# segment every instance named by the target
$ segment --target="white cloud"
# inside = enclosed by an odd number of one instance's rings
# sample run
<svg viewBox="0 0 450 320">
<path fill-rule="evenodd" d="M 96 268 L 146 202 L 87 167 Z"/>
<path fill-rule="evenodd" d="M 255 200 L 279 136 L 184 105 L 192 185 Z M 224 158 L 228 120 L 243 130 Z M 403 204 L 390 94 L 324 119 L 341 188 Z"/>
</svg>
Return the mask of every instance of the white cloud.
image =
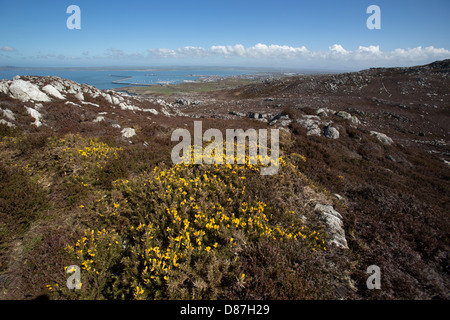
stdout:
<svg viewBox="0 0 450 320">
<path fill-rule="evenodd" d="M 274 44 L 268 46 L 260 43 L 256 45 L 247 49 L 244 49 L 247 55 L 253 58 L 290 58 L 303 57 L 307 57 L 310 53 L 305 46 L 299 47 L 294 47 L 283 45 L 284 46 L 278 45 L 272 45 Z"/>
<path fill-rule="evenodd" d="M 431 46 L 424 48 L 420 46 L 415 48 L 401 49 L 395 49 L 394 51 L 386 53 L 385 56 L 386 59 L 397 59 L 399 58 L 410 61 L 421 60 L 426 60 L 436 58 L 449 58 L 450 51 L 446 49 L 442 48 L 435 48 Z"/>
<path fill-rule="evenodd" d="M 6 46 L 1 47 L 0 50 L 6 52 L 15 52 L 16 50 L 15 48 L 11 47 L 4 45 Z"/>
<path fill-rule="evenodd" d="M 266 60 L 269 59 L 293 61 L 297 60 L 321 62 L 330 60 L 335 61 L 349 62 L 353 61 L 358 62 L 376 62 L 380 63 L 387 62 L 417 62 L 450 58 L 450 51 L 443 48 L 436 48 L 432 46 L 424 48 L 420 46 L 415 48 L 401 49 L 401 48 L 390 51 L 382 51 L 379 45 L 360 46 L 355 50 L 348 50 L 339 44 L 335 44 L 329 47 L 327 51 L 310 51 L 305 46 L 297 47 L 273 44 L 269 45 L 259 43 L 251 47 L 245 47 L 241 44 L 237 44 L 232 46 L 225 46 L 219 45 L 208 48 L 188 46 L 176 49 L 159 48 L 157 49 L 147 49 L 150 57 L 169 58 L 221 57 L 231 57 Z"/>
<path fill-rule="evenodd" d="M 105 55 L 115 58 L 121 58 L 125 56 L 125 55 L 124 51 L 116 48 L 110 48 L 105 51 Z"/>
<path fill-rule="evenodd" d="M 177 54 L 174 50 L 170 49 L 162 48 L 158 48 L 160 49 L 148 49 L 150 56 L 165 58 L 172 57 L 176 57 L 177 55 Z"/>
<path fill-rule="evenodd" d="M 242 44 L 237 44 L 233 46 L 212 46 L 208 48 L 187 46 L 173 50 L 173 49 L 162 48 L 154 49 L 148 49 L 148 51 L 151 56 L 164 58 L 171 57 L 177 58 L 178 57 L 199 57 L 212 56 L 235 57 L 258 58 L 295 58 L 295 57 L 307 55 L 309 51 L 304 46 L 297 48 L 288 46 L 272 45 L 268 45 L 259 43 L 252 47 L 245 48 Z"/>
<path fill-rule="evenodd" d="M 347 56 L 349 53 L 350 52 L 346 50 L 341 46 L 343 45 L 337 44 L 332 45 L 334 46 L 329 47 L 329 53 L 332 55 L 338 55 Z"/>
</svg>

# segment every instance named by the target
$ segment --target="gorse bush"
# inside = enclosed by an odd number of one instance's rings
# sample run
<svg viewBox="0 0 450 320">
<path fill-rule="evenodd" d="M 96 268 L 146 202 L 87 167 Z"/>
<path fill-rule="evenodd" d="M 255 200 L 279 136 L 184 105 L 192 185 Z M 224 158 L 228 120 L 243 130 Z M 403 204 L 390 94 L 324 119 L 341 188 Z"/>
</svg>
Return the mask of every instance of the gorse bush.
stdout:
<svg viewBox="0 0 450 320">
<path fill-rule="evenodd" d="M 261 240 L 276 242 L 295 242 L 311 252 L 326 250 L 323 229 L 305 225 L 293 210 L 280 213 L 253 194 L 245 191 L 249 188 L 246 182 L 260 176 L 260 165 L 249 164 L 248 157 L 243 165 L 205 165 L 183 164 L 155 167 L 152 171 L 127 179 L 117 179 L 112 184 L 112 190 L 79 206 L 92 218 L 92 226 L 79 241 L 66 247 L 66 252 L 82 270 L 82 289 L 78 292 L 67 292 L 63 285 L 50 285 L 54 293 L 69 297 L 76 293 L 80 298 L 146 299 L 206 299 L 225 298 L 233 292 L 238 292 L 250 282 L 252 275 L 248 273 L 240 258 L 251 243 Z M 280 170 L 296 172 L 300 176 L 294 165 L 280 158 Z M 299 155 L 293 155 L 297 159 L 304 159 Z"/>
<path fill-rule="evenodd" d="M 28 225 L 36 220 L 30 208 L 37 214 L 45 209 L 45 193 L 52 199 L 43 220 L 39 220 L 34 227 L 36 234 L 28 234 L 26 242 L 30 244 L 26 254 L 29 270 L 43 270 L 35 277 L 23 272 L 21 276 L 28 281 L 39 281 L 34 286 L 40 286 L 54 299 L 151 299 L 290 298 L 303 299 L 328 296 L 334 272 L 318 273 L 317 264 L 324 265 L 324 261 L 316 259 L 333 251 L 325 245 L 326 236 L 323 226 L 315 220 L 304 194 L 305 186 L 315 187 L 298 169 L 307 160 L 302 155 L 288 152 L 283 143 L 278 173 L 272 176 L 261 176 L 263 158 L 258 156 L 257 163 L 247 155 L 241 164 L 226 164 L 226 148 L 222 153 L 224 164 L 193 164 L 194 157 L 186 164 L 167 165 L 167 158 L 134 145 L 117 146 L 115 142 L 69 134 L 64 136 L 41 137 L 32 143 L 34 151 L 23 153 L 18 146 L 22 137 L 4 137 L 0 145 L 6 170 L 14 172 L 14 180 L 4 179 L 5 183 L 30 190 L 24 199 L 39 200 L 34 207 L 28 204 L 23 216 Z M 81 290 L 68 290 L 65 282 L 69 276 L 63 268 L 71 265 L 78 265 L 81 270 Z M 5 225 L 6 217 L 1 226 L 2 233 L 11 230 L 13 225 Z M 51 235 L 39 235 L 37 230 L 53 230 Z M 52 224 L 53 219 L 63 223 L 57 226 Z M 42 265 L 42 261 L 53 261 L 51 265 Z M 21 154 L 20 162 L 15 160 L 16 154 Z M 284 272 L 276 271 L 282 264 Z"/>
</svg>

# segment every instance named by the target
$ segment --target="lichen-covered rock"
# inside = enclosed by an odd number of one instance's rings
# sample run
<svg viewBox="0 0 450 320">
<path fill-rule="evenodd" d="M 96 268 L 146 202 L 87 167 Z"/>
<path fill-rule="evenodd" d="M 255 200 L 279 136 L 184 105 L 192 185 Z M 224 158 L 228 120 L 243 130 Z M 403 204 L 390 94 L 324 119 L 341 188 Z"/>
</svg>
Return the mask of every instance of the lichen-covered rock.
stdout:
<svg viewBox="0 0 450 320">
<path fill-rule="evenodd" d="M 339 132 L 337 128 L 330 126 L 326 126 L 324 130 L 324 136 L 331 139 L 338 139 L 339 137 Z"/>
<path fill-rule="evenodd" d="M 336 117 L 337 116 L 346 120 L 350 120 L 352 118 L 351 114 L 345 111 L 340 111 L 336 113 Z"/>
<path fill-rule="evenodd" d="M 326 226 L 327 232 L 330 238 L 329 243 L 335 245 L 340 248 L 348 249 L 348 246 L 343 226 L 342 217 L 331 205 L 326 205 L 318 203 L 315 206 L 314 211 L 320 215 L 320 219 L 324 222 Z"/>
<path fill-rule="evenodd" d="M 391 145 L 393 144 L 393 140 L 385 134 L 374 131 L 370 131 L 371 135 L 375 135 L 376 138 L 382 143 L 386 145 Z"/>
<path fill-rule="evenodd" d="M 296 122 L 307 130 L 307 136 L 321 136 L 322 134 L 322 129 L 319 127 L 325 125 L 325 122 L 321 121 L 320 117 L 311 115 L 304 115 L 302 118 L 296 119 Z"/>
</svg>

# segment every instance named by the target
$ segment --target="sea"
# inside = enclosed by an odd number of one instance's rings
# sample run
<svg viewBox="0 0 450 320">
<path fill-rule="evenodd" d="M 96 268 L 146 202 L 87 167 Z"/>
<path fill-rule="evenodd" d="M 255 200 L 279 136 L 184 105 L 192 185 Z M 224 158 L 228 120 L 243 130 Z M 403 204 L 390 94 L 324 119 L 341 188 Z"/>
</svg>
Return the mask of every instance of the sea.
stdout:
<svg viewBox="0 0 450 320">
<path fill-rule="evenodd" d="M 113 89 L 126 86 L 137 85 L 174 84 L 178 84 L 184 82 L 191 82 L 231 76 L 254 76 L 268 74 L 267 70 L 228 68 L 148 68 L 141 70 L 109 69 L 65 69 L 51 68 L 47 69 L 43 68 L 12 68 L 4 67 L 0 69 L 0 79 L 12 79 L 15 75 L 52 76 L 56 76 L 77 82 L 91 85 L 99 89 Z"/>
</svg>

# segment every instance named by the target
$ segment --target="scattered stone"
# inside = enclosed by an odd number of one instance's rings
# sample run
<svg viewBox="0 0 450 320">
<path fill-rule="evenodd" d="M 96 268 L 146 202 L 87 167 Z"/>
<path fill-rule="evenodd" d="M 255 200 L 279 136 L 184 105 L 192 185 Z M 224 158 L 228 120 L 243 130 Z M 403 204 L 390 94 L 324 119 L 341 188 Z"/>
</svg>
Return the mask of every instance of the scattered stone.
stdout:
<svg viewBox="0 0 450 320">
<path fill-rule="evenodd" d="M 258 119 L 262 118 L 262 115 L 258 113 L 251 112 L 248 114 L 249 118 L 254 119 Z"/>
<path fill-rule="evenodd" d="M 362 117 L 366 116 L 365 115 L 365 112 L 358 110 L 354 110 L 354 113 Z"/>
<path fill-rule="evenodd" d="M 73 105 L 78 107 L 82 107 L 81 106 L 77 104 L 70 101 L 66 101 L 65 104 L 70 105 L 68 104 Z"/>
<path fill-rule="evenodd" d="M 316 112 L 317 115 L 322 116 L 327 116 L 328 114 L 325 108 L 319 108 Z"/>
<path fill-rule="evenodd" d="M 165 110 L 167 109 L 163 107 L 162 109 L 161 107 L 161 111 L 165 116 L 170 117 L 172 116 L 168 110 Z"/>
<path fill-rule="evenodd" d="M 38 127 L 40 127 L 42 125 L 41 118 L 42 120 L 42 115 L 36 110 L 32 108 L 28 107 L 25 106 L 26 109 L 28 114 L 35 119 L 34 123 L 32 123 Z"/>
<path fill-rule="evenodd" d="M 450 161 L 445 160 L 447 159 L 442 159 L 443 162 L 450 167 Z"/>
<path fill-rule="evenodd" d="M 322 131 L 321 130 L 319 127 L 314 127 L 316 128 L 309 129 L 307 132 L 307 136 L 321 136 Z"/>
<path fill-rule="evenodd" d="M 340 195 L 336 193 L 332 195 L 334 196 L 334 197 L 340 201 L 343 200 L 343 197 Z"/>
<path fill-rule="evenodd" d="M 80 91 L 78 92 L 77 92 L 75 96 L 78 100 L 83 101 L 84 101 L 84 96 L 82 92 Z"/>
<path fill-rule="evenodd" d="M 353 115 L 350 120 L 352 123 L 357 125 L 361 124 L 361 122 L 357 117 Z"/>
<path fill-rule="evenodd" d="M 285 127 L 291 124 L 293 120 L 288 117 L 290 116 L 282 112 L 280 113 L 279 113 L 273 117 L 268 121 L 269 125 L 272 125 L 277 124 L 282 127 Z M 268 114 L 264 116 L 272 117 Z"/>
<path fill-rule="evenodd" d="M 181 105 L 189 105 L 192 103 L 190 102 L 192 101 L 188 100 L 182 98 L 177 100 L 176 99 L 176 103 L 177 103 Z"/>
<path fill-rule="evenodd" d="M 238 116 L 243 117 L 247 116 L 246 115 L 245 113 L 240 112 L 230 111 L 229 114 Z"/>
<path fill-rule="evenodd" d="M 114 96 L 112 96 L 112 101 L 114 105 L 117 105 L 121 102 L 120 99 Z"/>
<path fill-rule="evenodd" d="M 324 136 L 331 139 L 338 139 L 339 137 L 339 132 L 337 128 L 330 126 L 328 126 L 324 128 Z"/>
<path fill-rule="evenodd" d="M 289 115 L 286 114 L 282 112 L 279 113 L 271 118 L 269 121 L 269 124 L 271 124 L 281 119 L 281 120 L 285 120 L 289 119 Z"/>
<path fill-rule="evenodd" d="M 153 109 L 142 109 L 143 112 L 149 112 L 155 114 L 153 115 L 158 115 L 159 113 L 158 111 L 152 108 Z"/>
<path fill-rule="evenodd" d="M 95 120 L 92 121 L 95 123 L 96 123 L 104 121 L 106 119 L 102 116 L 98 116 Z"/>
<path fill-rule="evenodd" d="M 0 124 L 6 125 L 6 126 L 10 127 L 14 127 L 16 126 L 12 123 L 3 119 L 0 119 Z"/>
<path fill-rule="evenodd" d="M 135 129 L 133 128 L 123 128 L 121 132 L 123 137 L 126 138 L 130 138 L 136 135 Z"/>
<path fill-rule="evenodd" d="M 103 93 L 102 95 L 109 104 L 113 104 L 112 99 L 112 97 L 108 94 Z"/>
<path fill-rule="evenodd" d="M 13 112 L 11 110 L 7 109 L 3 109 L 2 111 L 4 116 L 5 117 L 12 121 L 15 121 L 15 117 Z"/>
<path fill-rule="evenodd" d="M 351 120 L 352 117 L 350 113 L 344 111 L 340 111 L 335 114 L 335 115 L 342 118 L 346 120 Z"/>
<path fill-rule="evenodd" d="M 393 144 L 393 140 L 385 134 L 374 131 L 370 131 L 371 136 L 372 135 L 375 135 L 377 139 L 381 142 L 386 145 L 391 145 Z"/>
<path fill-rule="evenodd" d="M 394 118 L 395 119 L 401 121 L 408 122 L 409 120 L 408 118 L 404 117 L 402 117 L 393 113 L 389 112 L 385 112 L 382 114 L 386 114 L 388 119 Z"/>
<path fill-rule="evenodd" d="M 321 136 L 323 131 L 320 127 L 324 126 L 329 124 L 322 121 L 321 121 L 320 117 L 312 115 L 303 115 L 301 119 L 296 119 L 296 122 L 307 130 L 307 136 Z"/>
<path fill-rule="evenodd" d="M 96 107 L 98 107 L 96 108 L 101 107 L 97 104 L 89 102 L 81 101 L 82 104 L 87 105 L 91 105 Z"/>
<path fill-rule="evenodd" d="M 396 161 L 391 155 L 387 155 L 386 158 L 387 159 L 393 162 L 397 162 Z"/>
</svg>

